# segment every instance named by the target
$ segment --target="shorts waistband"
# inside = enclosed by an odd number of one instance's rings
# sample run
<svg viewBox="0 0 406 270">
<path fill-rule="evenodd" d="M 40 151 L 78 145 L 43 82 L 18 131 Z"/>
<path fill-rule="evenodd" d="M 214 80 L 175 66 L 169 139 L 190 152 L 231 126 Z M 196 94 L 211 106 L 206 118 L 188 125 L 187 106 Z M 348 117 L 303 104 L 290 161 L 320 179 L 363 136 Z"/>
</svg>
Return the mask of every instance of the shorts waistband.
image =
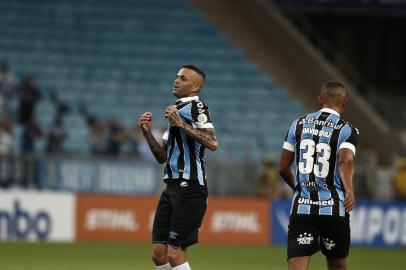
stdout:
<svg viewBox="0 0 406 270">
<path fill-rule="evenodd" d="M 164 179 L 164 182 L 169 186 L 187 186 L 191 185 L 195 186 L 199 186 L 203 187 L 207 185 L 206 184 L 202 185 L 197 181 L 193 180 L 189 180 L 183 179 L 179 178 L 181 179 Z"/>
</svg>

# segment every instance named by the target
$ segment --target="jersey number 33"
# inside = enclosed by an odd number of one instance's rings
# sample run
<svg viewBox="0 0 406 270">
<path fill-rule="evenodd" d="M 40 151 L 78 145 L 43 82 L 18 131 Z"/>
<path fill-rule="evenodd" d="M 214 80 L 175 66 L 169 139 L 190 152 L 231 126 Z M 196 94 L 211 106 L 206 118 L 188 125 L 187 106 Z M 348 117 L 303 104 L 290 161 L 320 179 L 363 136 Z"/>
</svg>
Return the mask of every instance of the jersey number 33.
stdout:
<svg viewBox="0 0 406 270">
<path fill-rule="evenodd" d="M 329 161 L 331 153 L 331 148 L 329 144 L 324 143 L 320 143 L 316 144 L 313 140 L 309 139 L 305 139 L 300 142 L 300 151 L 299 172 L 302 174 L 308 174 L 313 173 L 316 177 L 323 178 L 327 177 L 329 170 L 330 165 Z"/>
</svg>

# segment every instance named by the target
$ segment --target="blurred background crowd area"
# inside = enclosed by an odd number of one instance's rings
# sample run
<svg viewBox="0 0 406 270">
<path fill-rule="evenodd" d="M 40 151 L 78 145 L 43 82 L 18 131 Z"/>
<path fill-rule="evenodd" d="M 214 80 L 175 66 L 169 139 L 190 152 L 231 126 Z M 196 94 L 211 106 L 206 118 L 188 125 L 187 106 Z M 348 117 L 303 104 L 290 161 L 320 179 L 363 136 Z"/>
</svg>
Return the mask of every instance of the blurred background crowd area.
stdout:
<svg viewBox="0 0 406 270">
<path fill-rule="evenodd" d="M 209 106 L 220 145 L 218 151 L 207 153 L 210 189 L 214 195 L 255 196 L 266 198 L 287 198 L 291 193 L 277 174 L 277 163 L 285 134 L 292 121 L 306 112 L 318 109 L 316 99 L 321 82 L 334 79 L 343 80 L 350 88 L 350 107 L 344 117 L 360 129 L 361 135 L 354 183 L 358 198 L 377 199 L 406 199 L 406 142 L 405 71 L 404 32 L 406 5 L 381 7 L 313 5 L 304 1 L 254 1 L 249 5 L 245 1 L 151 0 L 127 1 L 90 0 L 32 1 L 0 1 L 1 17 L 0 42 L 0 186 L 5 189 L 17 188 L 152 194 L 158 189 L 150 182 L 140 187 L 145 179 L 158 182 L 162 176 L 137 125 L 139 116 L 145 111 L 153 111 L 155 136 L 161 137 L 168 124 L 163 115 L 164 108 L 175 101 L 171 91 L 173 81 L 180 66 L 189 63 L 196 65 L 207 73 L 207 81 L 201 97 Z M 100 166 L 110 168 L 110 179 L 127 181 L 120 189 L 108 188 L 98 189 Z M 364 23 L 356 23 L 361 16 Z M 125 178 L 134 174 L 135 179 Z"/>
</svg>

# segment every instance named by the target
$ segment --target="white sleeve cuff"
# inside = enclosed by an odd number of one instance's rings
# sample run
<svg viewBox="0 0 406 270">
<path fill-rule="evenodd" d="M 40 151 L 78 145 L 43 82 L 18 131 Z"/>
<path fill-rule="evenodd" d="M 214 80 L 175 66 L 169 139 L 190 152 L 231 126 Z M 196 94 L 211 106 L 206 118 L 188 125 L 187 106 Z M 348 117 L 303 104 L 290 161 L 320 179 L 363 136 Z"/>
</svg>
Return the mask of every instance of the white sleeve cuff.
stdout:
<svg viewBox="0 0 406 270">
<path fill-rule="evenodd" d="M 214 128 L 213 124 L 211 123 L 206 123 L 202 124 L 197 122 L 192 122 L 192 126 L 195 128 Z"/>
<path fill-rule="evenodd" d="M 289 151 L 293 152 L 295 151 L 294 147 L 295 146 L 290 143 L 286 141 L 285 141 L 283 145 L 283 149 L 285 149 Z"/>
<path fill-rule="evenodd" d="M 163 140 L 168 141 L 169 134 L 168 130 L 166 130 L 162 137 Z"/>
<path fill-rule="evenodd" d="M 355 146 L 351 143 L 347 142 L 343 142 L 345 143 L 340 144 L 339 149 L 345 148 L 350 149 L 353 153 L 355 157 L 356 150 Z"/>
</svg>

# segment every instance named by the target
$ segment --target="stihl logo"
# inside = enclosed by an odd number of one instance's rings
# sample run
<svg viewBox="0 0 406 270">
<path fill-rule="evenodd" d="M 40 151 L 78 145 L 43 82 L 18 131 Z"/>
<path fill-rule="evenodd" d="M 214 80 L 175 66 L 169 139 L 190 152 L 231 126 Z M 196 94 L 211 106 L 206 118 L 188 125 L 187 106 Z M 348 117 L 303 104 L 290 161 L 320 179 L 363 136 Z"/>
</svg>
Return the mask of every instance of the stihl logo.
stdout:
<svg viewBox="0 0 406 270">
<path fill-rule="evenodd" d="M 261 228 L 261 223 L 260 225 L 258 214 L 255 212 L 246 212 L 224 211 L 219 211 L 214 213 L 212 218 L 211 225 L 211 230 L 216 233 L 223 232 L 239 232 L 256 233 L 260 232 Z"/>
<path fill-rule="evenodd" d="M 136 216 L 134 212 L 129 210 L 100 209 L 99 209 L 92 209 L 87 212 L 85 220 L 85 228 L 88 230 L 101 230 L 124 231 L 135 231 L 138 229 L 139 225 L 136 219 Z"/>
</svg>

